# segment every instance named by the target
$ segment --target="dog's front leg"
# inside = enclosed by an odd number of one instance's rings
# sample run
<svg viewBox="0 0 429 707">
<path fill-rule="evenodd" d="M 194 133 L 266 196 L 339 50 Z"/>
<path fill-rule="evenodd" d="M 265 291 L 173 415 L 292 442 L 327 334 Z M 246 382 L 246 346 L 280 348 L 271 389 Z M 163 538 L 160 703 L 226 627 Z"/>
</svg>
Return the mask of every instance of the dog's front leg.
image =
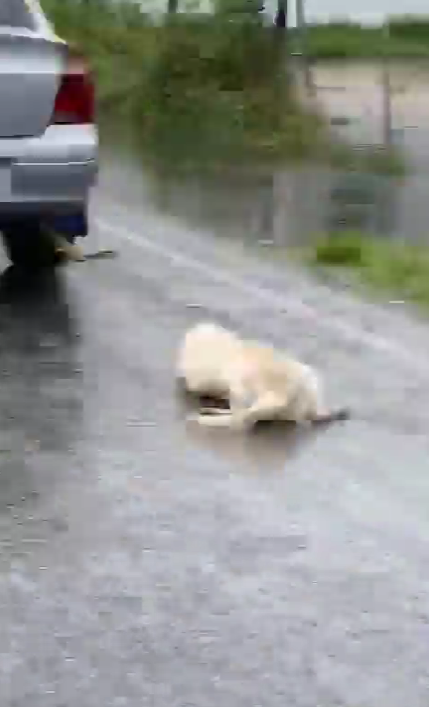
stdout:
<svg viewBox="0 0 429 707">
<path fill-rule="evenodd" d="M 270 392 L 265 394 L 256 400 L 250 407 L 246 408 L 233 403 L 231 405 L 231 411 L 216 411 L 215 414 L 200 414 L 193 419 L 203 426 L 218 427 L 222 427 L 240 431 L 246 431 L 251 429 L 258 421 L 267 420 L 273 420 L 277 417 L 279 412 L 284 408 L 285 402 L 284 397 L 280 398 L 275 394 Z"/>
<path fill-rule="evenodd" d="M 188 416 L 188 420 L 197 423 L 202 426 L 208 427 L 225 428 L 240 430 L 246 428 L 246 418 L 247 410 L 241 405 L 242 396 L 235 395 L 231 395 L 230 409 L 220 408 L 202 408 L 199 414 Z"/>
<path fill-rule="evenodd" d="M 218 416 L 227 415 L 231 415 L 231 411 L 229 408 L 207 407 L 201 407 L 200 410 L 200 415 Z"/>
<path fill-rule="evenodd" d="M 219 414 L 205 413 L 193 415 L 188 416 L 188 421 L 195 422 L 201 426 L 207 427 L 226 428 L 233 428 L 233 414 L 229 411 L 225 411 L 225 414 Z"/>
</svg>

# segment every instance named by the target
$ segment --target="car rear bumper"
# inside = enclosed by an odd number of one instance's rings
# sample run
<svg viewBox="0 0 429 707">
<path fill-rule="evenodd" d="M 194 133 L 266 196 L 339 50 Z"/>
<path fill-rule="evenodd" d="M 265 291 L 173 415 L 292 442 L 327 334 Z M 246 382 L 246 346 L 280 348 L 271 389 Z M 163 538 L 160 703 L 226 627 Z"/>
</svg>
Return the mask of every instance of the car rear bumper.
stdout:
<svg viewBox="0 0 429 707">
<path fill-rule="evenodd" d="M 92 126 L 59 126 L 50 126 L 42 137 L 19 140 L 0 140 L 0 229 L 2 221 L 35 215 L 48 216 L 75 212 L 87 202 L 91 188 L 96 184 L 98 173 L 98 136 L 96 128 Z"/>
<path fill-rule="evenodd" d="M 46 210 L 53 209 L 57 210 L 85 200 L 88 196 L 91 188 L 96 182 L 98 171 L 98 166 L 95 160 L 64 162 L 37 163 L 18 161 L 12 164 L 8 160 L 0 160 L 0 217 L 2 212 L 9 213 L 24 210 Z"/>
</svg>

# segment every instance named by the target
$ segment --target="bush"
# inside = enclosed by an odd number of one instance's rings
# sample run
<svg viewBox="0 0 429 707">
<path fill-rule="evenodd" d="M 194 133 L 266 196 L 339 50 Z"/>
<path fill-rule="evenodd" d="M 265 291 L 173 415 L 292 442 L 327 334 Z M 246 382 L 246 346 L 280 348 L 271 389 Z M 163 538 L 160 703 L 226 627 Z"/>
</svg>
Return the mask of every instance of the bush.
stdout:
<svg viewBox="0 0 429 707">
<path fill-rule="evenodd" d="M 388 241 L 357 232 L 343 232 L 317 238 L 309 256 L 310 262 L 319 266 L 344 269 L 352 268 L 362 281 L 374 288 L 404 297 L 408 300 L 426 308 L 429 306 L 429 249 L 421 245 L 411 244 L 401 241 Z"/>
<path fill-rule="evenodd" d="M 428 43 L 429 41 L 429 16 L 421 17 L 414 15 L 400 17 L 392 18 L 389 23 L 390 33 L 391 37 L 406 40 L 411 42 Z"/>
<path fill-rule="evenodd" d="M 147 139 L 164 144 L 168 151 L 178 151 L 184 156 L 192 144 L 193 155 L 207 156 L 221 160 L 228 157 L 240 160 L 246 157 L 259 157 L 272 158 L 279 155 L 291 158 L 302 157 L 314 144 L 320 124 L 315 116 L 305 115 L 300 111 L 282 66 L 279 49 L 270 32 L 256 24 L 226 21 L 223 17 L 206 20 L 191 28 L 189 22 L 164 27 L 158 50 L 142 88 L 141 100 L 136 104 L 139 122 Z"/>
<path fill-rule="evenodd" d="M 367 245 L 365 240 L 359 233 L 351 232 L 345 232 L 340 234 L 334 233 L 316 240 L 312 260 L 316 263 L 321 265 L 336 266 L 359 267 L 365 266 L 368 261 Z"/>
<path fill-rule="evenodd" d="M 387 38 L 382 26 L 372 27 L 364 26 L 354 22 L 333 22 L 322 24 L 313 24 L 308 26 L 307 30 L 308 52 L 314 59 L 373 59 L 385 54 L 393 57 L 404 58 L 429 57 L 429 18 L 394 18 L 389 21 L 390 34 Z M 292 32 L 292 44 L 298 43 L 299 49 L 299 36 Z"/>
<path fill-rule="evenodd" d="M 147 153 L 179 161 L 239 161 L 256 158 L 271 160 L 277 157 L 300 158 L 312 153 L 324 126 L 318 117 L 300 109 L 286 73 L 283 43 L 277 41 L 275 30 L 263 26 L 256 11 L 243 12 L 238 20 L 225 0 L 216 15 L 179 14 L 157 23 L 128 2 L 113 4 L 108 0 L 45 0 L 44 5 L 53 18 L 59 34 L 81 45 L 92 61 L 98 77 L 100 111 L 102 116 L 127 119 Z"/>
</svg>

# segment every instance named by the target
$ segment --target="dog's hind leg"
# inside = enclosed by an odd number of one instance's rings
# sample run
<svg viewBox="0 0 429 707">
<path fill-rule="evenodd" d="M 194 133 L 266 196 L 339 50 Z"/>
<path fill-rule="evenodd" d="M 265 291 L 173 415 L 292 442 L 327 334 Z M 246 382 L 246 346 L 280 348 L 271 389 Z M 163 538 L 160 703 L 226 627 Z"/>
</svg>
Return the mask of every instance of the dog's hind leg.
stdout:
<svg viewBox="0 0 429 707">
<path fill-rule="evenodd" d="M 237 420 L 241 419 L 245 411 L 242 405 L 243 395 L 237 391 L 231 394 L 231 398 L 229 402 L 229 408 L 223 408 L 218 405 L 214 407 L 210 408 L 206 406 L 202 406 L 199 413 L 188 416 L 188 420 L 196 423 L 202 426 L 209 427 L 213 427 L 232 428 L 237 426 Z"/>
</svg>

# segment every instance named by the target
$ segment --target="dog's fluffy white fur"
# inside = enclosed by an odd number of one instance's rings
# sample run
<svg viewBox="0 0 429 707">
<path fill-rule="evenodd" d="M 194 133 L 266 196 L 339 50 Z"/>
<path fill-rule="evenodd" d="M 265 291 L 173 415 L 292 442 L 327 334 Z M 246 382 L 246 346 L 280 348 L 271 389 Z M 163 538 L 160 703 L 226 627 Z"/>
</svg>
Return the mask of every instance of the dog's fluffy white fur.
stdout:
<svg viewBox="0 0 429 707">
<path fill-rule="evenodd" d="M 315 371 L 310 367 L 283 352 L 278 352 L 274 348 L 255 341 L 243 339 L 236 334 L 214 323 L 202 322 L 188 330 L 180 347 L 177 364 L 177 376 L 189 393 L 228 400 L 230 409 L 216 408 L 202 410 L 200 414 L 191 418 L 202 425 L 247 430 L 260 420 L 282 420 L 300 423 L 325 422 L 344 418 L 347 414 L 346 410 L 329 411 L 324 407 L 320 381 Z"/>
</svg>

